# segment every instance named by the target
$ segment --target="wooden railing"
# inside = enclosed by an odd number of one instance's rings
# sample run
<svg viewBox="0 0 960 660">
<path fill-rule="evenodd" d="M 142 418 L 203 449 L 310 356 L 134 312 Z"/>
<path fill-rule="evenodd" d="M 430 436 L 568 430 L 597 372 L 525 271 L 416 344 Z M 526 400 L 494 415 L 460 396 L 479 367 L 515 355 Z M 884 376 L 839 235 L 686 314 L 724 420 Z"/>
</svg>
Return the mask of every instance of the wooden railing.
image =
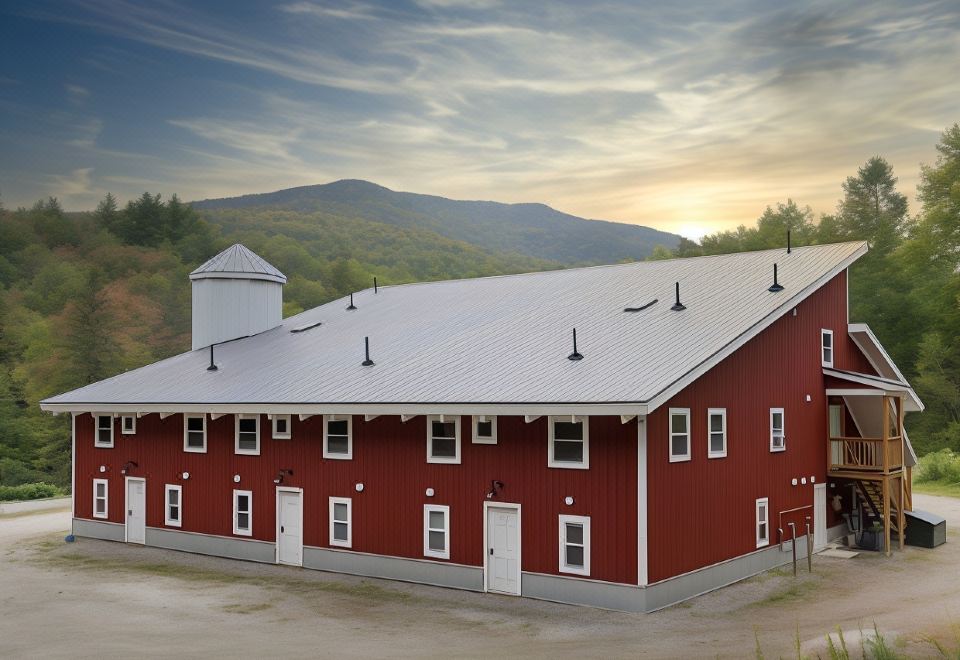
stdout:
<svg viewBox="0 0 960 660">
<path fill-rule="evenodd" d="M 901 436 L 889 437 L 886 441 L 881 438 L 842 437 L 829 439 L 831 447 L 830 460 L 830 469 L 879 472 L 883 473 L 900 469 L 903 464 L 903 445 Z"/>
</svg>

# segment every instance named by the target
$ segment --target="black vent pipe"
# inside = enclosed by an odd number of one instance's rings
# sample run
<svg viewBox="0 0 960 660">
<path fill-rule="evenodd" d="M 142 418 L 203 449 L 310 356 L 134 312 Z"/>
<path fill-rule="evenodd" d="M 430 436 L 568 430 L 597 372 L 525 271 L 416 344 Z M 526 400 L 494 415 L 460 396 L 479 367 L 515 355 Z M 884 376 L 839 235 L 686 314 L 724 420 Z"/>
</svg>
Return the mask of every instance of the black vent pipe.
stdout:
<svg viewBox="0 0 960 660">
<path fill-rule="evenodd" d="M 375 363 L 370 359 L 369 342 L 369 338 L 365 336 L 365 359 L 362 363 L 362 366 L 373 366 Z"/>
<path fill-rule="evenodd" d="M 672 311 L 682 311 L 686 309 L 685 305 L 682 304 L 680 300 L 679 282 L 675 282 L 675 304 L 671 308 Z"/>
<path fill-rule="evenodd" d="M 573 351 L 568 357 L 569 360 L 574 361 L 578 361 L 583 359 L 583 355 L 578 352 L 577 345 L 577 335 L 575 327 L 573 330 Z"/>
<path fill-rule="evenodd" d="M 217 371 L 218 369 L 217 365 L 214 362 L 214 344 L 210 344 L 210 363 L 206 370 L 211 371 Z"/>
<path fill-rule="evenodd" d="M 351 293 L 350 296 L 350 303 L 348 307 L 345 309 L 348 311 L 353 311 L 357 309 L 357 308 L 354 304 L 353 297 L 353 293 Z"/>
<path fill-rule="evenodd" d="M 781 291 L 785 288 L 778 283 L 778 270 L 776 262 L 773 267 L 774 271 L 774 281 L 772 285 L 768 289 L 768 291 L 776 293 Z"/>
</svg>

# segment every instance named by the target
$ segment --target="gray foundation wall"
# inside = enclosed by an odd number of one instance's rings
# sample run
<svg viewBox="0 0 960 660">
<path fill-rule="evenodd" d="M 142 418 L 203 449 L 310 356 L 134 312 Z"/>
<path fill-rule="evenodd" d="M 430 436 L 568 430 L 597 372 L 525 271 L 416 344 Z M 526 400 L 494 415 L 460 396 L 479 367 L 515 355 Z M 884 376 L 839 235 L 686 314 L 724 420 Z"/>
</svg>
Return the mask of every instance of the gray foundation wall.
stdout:
<svg viewBox="0 0 960 660">
<path fill-rule="evenodd" d="M 784 544 L 784 549 L 776 545 L 645 587 L 603 582 L 579 578 L 522 572 L 521 586 L 522 596 L 557 602 L 630 612 L 650 612 L 725 586 L 771 569 L 791 563 L 792 557 L 789 544 Z M 475 591 L 484 591 L 483 568 L 439 562 L 375 555 L 305 546 L 303 550 L 303 568 L 433 585 Z M 275 545 L 271 542 L 197 534 L 174 530 L 147 527 L 146 545 L 174 550 L 267 563 L 275 562 Z M 78 536 L 123 542 L 124 525 L 81 519 L 73 519 L 73 533 Z M 797 562 L 806 559 L 806 536 L 797 540 Z M 841 525 L 828 529 L 828 538 L 833 539 L 845 533 L 845 527 Z"/>
</svg>

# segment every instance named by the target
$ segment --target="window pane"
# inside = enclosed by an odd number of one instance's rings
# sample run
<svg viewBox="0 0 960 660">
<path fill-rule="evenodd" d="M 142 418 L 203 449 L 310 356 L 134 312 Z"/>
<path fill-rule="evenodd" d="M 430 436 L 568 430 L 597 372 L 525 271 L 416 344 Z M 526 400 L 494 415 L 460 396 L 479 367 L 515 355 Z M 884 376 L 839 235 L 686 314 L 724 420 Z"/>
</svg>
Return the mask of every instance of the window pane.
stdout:
<svg viewBox="0 0 960 660">
<path fill-rule="evenodd" d="M 828 347 L 826 348 L 832 347 L 832 338 L 833 340 L 832 334 L 824 333 L 823 336 L 823 343 L 824 347 Z"/>
<path fill-rule="evenodd" d="M 347 521 L 347 505 L 344 503 L 334 503 L 334 520 L 339 521 Z"/>
<path fill-rule="evenodd" d="M 187 427 L 188 431 L 197 431 L 202 432 L 204 427 L 204 419 L 200 417 L 188 417 L 187 422 Z"/>
<path fill-rule="evenodd" d="M 257 435 L 254 433 L 241 433 L 239 437 L 238 444 L 239 448 L 243 450 L 257 450 Z"/>
<path fill-rule="evenodd" d="M 179 521 L 179 508 L 180 507 L 176 506 L 169 507 L 169 512 L 168 516 L 170 520 L 175 521 Z"/>
<path fill-rule="evenodd" d="M 554 424 L 554 438 L 566 440 L 583 440 L 583 423 L 577 423 L 556 421 Z"/>
<path fill-rule="evenodd" d="M 687 419 L 686 415 L 676 414 L 671 417 L 671 432 L 676 433 L 687 433 Z"/>
<path fill-rule="evenodd" d="M 106 493 L 106 484 L 102 483 L 99 483 L 96 485 L 97 497 L 105 497 Z"/>
<path fill-rule="evenodd" d="M 493 425 L 492 421 L 488 421 L 484 422 L 477 422 L 477 436 L 483 438 L 488 438 L 492 436 L 492 429 Z"/>
<path fill-rule="evenodd" d="M 249 497 L 246 495 L 239 495 L 237 499 L 237 505 L 238 511 L 249 511 Z"/>
<path fill-rule="evenodd" d="M 133 418 L 131 417 L 124 417 L 123 420 L 123 424 L 125 429 L 130 431 L 133 427 Z"/>
<path fill-rule="evenodd" d="M 830 348 L 825 348 L 824 351 L 824 360 L 828 362 L 832 362 L 832 349 Z"/>
<path fill-rule="evenodd" d="M 429 528 L 436 530 L 445 530 L 445 513 L 441 511 L 429 511 Z"/>
<path fill-rule="evenodd" d="M 347 420 L 339 420 L 335 421 L 328 421 L 327 428 L 328 435 L 333 435 L 346 436 L 348 433 L 348 424 Z"/>
<path fill-rule="evenodd" d="M 253 418 L 241 418 L 239 421 L 239 428 L 241 432 L 246 432 L 255 433 L 257 429 L 257 419 Z"/>
<path fill-rule="evenodd" d="M 177 505 L 179 498 L 179 491 L 178 491 L 172 489 L 168 491 L 168 503 L 172 505 Z"/>
<path fill-rule="evenodd" d="M 722 452 L 724 448 L 723 435 L 721 434 L 711 434 L 710 448 L 712 452 Z"/>
<path fill-rule="evenodd" d="M 98 416 L 98 428 L 103 429 L 110 429 L 112 425 L 112 418 L 108 416 Z"/>
<path fill-rule="evenodd" d="M 675 456 L 683 456 L 687 454 L 687 436 L 674 436 L 671 440 L 671 454 Z"/>
<path fill-rule="evenodd" d="M 783 426 L 783 417 L 782 413 L 776 412 L 772 414 L 772 424 L 775 429 L 782 430 Z"/>
<path fill-rule="evenodd" d="M 554 461 L 573 462 L 579 463 L 583 462 L 583 443 L 580 441 L 554 441 Z"/>
<path fill-rule="evenodd" d="M 568 543 L 583 545 L 583 527 L 581 524 L 571 523 L 566 523 L 566 539 Z"/>
<path fill-rule="evenodd" d="M 453 439 L 444 439 L 435 437 L 432 441 L 432 457 L 447 457 L 456 458 L 456 441 Z"/>
<path fill-rule="evenodd" d="M 432 435 L 435 439 L 439 437 L 446 438 L 454 438 L 456 433 L 456 426 L 455 422 L 449 421 L 442 422 L 436 421 L 432 421 Z"/>
<path fill-rule="evenodd" d="M 716 414 L 718 415 L 711 415 L 710 420 L 710 425 L 711 431 L 717 432 L 721 432 L 723 429 L 723 416 Z"/>
<path fill-rule="evenodd" d="M 204 433 L 201 431 L 188 431 L 187 440 L 187 446 L 191 448 L 204 448 Z"/>
<path fill-rule="evenodd" d="M 245 530 L 249 528 L 249 514 L 241 512 L 237 516 L 237 528 Z"/>
<path fill-rule="evenodd" d="M 349 454 L 349 444 L 347 436 L 328 436 L 327 441 L 327 451 L 331 454 Z"/>
<path fill-rule="evenodd" d="M 438 531 L 429 531 L 429 549 L 442 552 L 446 550 L 445 545 L 445 533 Z"/>
<path fill-rule="evenodd" d="M 584 567 L 584 548 L 580 546 L 568 546 L 566 548 L 566 565 L 573 567 Z"/>
<path fill-rule="evenodd" d="M 102 429 L 98 431 L 98 441 L 102 444 L 109 444 L 111 441 L 111 431 L 108 429 Z"/>
<path fill-rule="evenodd" d="M 281 434 L 285 434 L 287 431 L 287 422 L 286 418 L 277 418 L 275 421 L 277 433 Z"/>
<path fill-rule="evenodd" d="M 344 522 L 335 522 L 333 529 L 334 536 L 334 540 L 343 541 L 347 541 L 348 537 L 348 525 Z"/>
</svg>

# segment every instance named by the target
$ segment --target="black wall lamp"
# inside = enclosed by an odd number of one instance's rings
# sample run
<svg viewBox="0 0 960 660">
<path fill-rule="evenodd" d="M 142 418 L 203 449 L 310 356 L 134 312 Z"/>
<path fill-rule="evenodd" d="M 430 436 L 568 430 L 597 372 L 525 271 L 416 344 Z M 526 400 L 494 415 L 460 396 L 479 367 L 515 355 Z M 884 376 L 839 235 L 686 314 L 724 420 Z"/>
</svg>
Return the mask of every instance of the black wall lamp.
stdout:
<svg viewBox="0 0 960 660">
<path fill-rule="evenodd" d="M 277 477 L 275 477 L 274 482 L 277 486 L 284 482 L 284 476 L 292 476 L 294 472 L 290 469 L 281 469 L 278 473 Z"/>
<path fill-rule="evenodd" d="M 138 467 L 137 463 L 133 461 L 129 461 L 125 463 L 121 469 L 121 474 L 126 475 L 134 469 Z"/>
<path fill-rule="evenodd" d="M 504 482 L 497 480 L 493 480 L 491 483 L 491 490 L 486 495 L 486 499 L 493 499 L 500 490 L 504 488 Z"/>
</svg>

